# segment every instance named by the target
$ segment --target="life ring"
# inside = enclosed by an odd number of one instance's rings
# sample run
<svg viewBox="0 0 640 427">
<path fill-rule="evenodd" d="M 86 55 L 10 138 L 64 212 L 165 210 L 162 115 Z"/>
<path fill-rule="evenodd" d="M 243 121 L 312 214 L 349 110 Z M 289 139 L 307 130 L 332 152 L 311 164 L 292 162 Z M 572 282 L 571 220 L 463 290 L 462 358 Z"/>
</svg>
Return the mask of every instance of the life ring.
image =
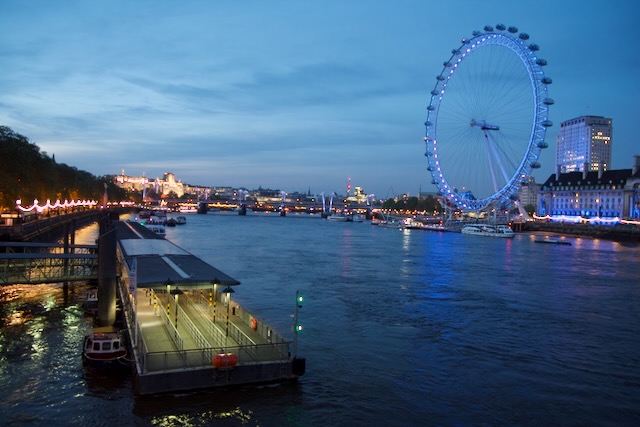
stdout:
<svg viewBox="0 0 640 427">
<path fill-rule="evenodd" d="M 251 327 L 254 331 L 257 330 L 257 319 L 254 317 L 252 317 L 251 320 Z"/>
</svg>

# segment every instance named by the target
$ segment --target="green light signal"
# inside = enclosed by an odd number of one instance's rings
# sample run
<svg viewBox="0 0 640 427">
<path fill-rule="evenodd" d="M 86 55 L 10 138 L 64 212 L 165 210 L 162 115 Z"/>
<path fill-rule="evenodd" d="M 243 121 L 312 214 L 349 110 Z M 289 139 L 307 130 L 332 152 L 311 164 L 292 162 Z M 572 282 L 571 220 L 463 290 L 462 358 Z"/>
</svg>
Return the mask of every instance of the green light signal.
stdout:
<svg viewBox="0 0 640 427">
<path fill-rule="evenodd" d="M 303 330 L 303 326 L 300 324 L 296 324 L 294 329 L 296 333 L 301 332 Z"/>
<path fill-rule="evenodd" d="M 304 301 L 304 297 L 302 295 L 298 294 L 296 297 L 296 299 L 298 307 L 302 307 Z"/>
</svg>

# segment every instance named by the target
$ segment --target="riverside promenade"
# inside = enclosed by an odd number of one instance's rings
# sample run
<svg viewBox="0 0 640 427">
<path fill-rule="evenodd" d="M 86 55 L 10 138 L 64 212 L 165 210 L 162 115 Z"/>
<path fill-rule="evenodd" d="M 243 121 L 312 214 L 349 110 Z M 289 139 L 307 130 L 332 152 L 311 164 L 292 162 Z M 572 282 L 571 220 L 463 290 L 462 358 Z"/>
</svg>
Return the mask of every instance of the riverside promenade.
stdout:
<svg viewBox="0 0 640 427">
<path fill-rule="evenodd" d="M 547 232 L 570 235 L 593 238 L 597 238 L 625 242 L 636 242 L 640 243 L 640 226 L 629 224 L 605 225 L 564 223 L 558 222 L 532 221 L 529 221 L 515 224 L 514 230 L 520 232 Z"/>
</svg>

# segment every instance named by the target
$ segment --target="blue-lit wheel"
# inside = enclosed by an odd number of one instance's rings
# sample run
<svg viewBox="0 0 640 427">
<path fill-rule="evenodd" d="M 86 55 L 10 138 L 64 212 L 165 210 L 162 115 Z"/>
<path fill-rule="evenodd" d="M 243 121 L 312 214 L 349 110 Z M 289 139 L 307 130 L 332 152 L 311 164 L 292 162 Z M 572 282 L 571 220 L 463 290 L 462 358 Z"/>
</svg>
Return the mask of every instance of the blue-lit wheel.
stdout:
<svg viewBox="0 0 640 427">
<path fill-rule="evenodd" d="M 517 192 L 534 169 L 540 167 L 538 160 L 541 149 L 548 147 L 545 139 L 546 129 L 553 124 L 548 118 L 549 107 L 554 101 L 547 96 L 547 87 L 552 81 L 542 72 L 546 61 L 538 57 L 539 46 L 528 42 L 529 36 L 514 27 L 507 28 L 500 24 L 495 27 L 486 26 L 483 32 L 475 31 L 471 39 L 462 39 L 461 46 L 453 50 L 442 71 L 437 77 L 427 110 L 425 142 L 429 170 L 440 195 L 448 206 L 463 211 L 480 211 L 502 206 L 517 198 Z"/>
</svg>

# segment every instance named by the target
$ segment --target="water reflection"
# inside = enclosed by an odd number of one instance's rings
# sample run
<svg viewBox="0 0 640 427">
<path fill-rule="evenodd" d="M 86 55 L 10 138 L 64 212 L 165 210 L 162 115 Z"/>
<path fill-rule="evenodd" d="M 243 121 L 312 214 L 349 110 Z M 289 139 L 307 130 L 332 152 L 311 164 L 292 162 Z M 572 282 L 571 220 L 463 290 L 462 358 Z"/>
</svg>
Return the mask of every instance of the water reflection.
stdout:
<svg viewBox="0 0 640 427">
<path fill-rule="evenodd" d="M 399 232 L 363 224 L 346 224 L 342 227 L 319 220 L 304 221 L 293 218 L 192 215 L 187 225 L 166 231 L 172 241 L 243 282 L 236 296 L 284 335 L 290 336 L 294 290 L 304 289 L 308 300 L 301 314 L 305 328 L 298 347 L 309 363 L 307 373 L 297 384 L 136 398 L 130 376 L 96 376 L 83 370 L 80 354 L 81 340 L 90 323 L 81 313 L 82 287 L 72 287 L 67 301 L 59 286 L 0 287 L 1 332 L 0 337 L 0 391 L 6 398 L 0 408 L 0 423 L 14 425 L 51 423 L 85 425 L 263 425 L 485 425 L 543 424 L 552 418 L 556 424 L 624 424 L 640 418 L 638 398 L 631 392 L 640 381 L 638 362 L 638 300 L 640 296 L 638 246 L 573 238 L 574 246 L 540 245 L 524 234 L 509 241 L 477 238 L 457 234 L 420 231 Z"/>
<path fill-rule="evenodd" d="M 277 385 L 196 392 L 177 395 L 140 396 L 135 399 L 133 414 L 137 417 L 157 426 L 172 426 L 178 424 L 188 426 L 223 425 L 246 425 L 250 426 L 279 425 L 289 425 L 284 419 L 295 420 L 297 416 L 297 407 L 303 395 L 300 385 L 296 383 L 284 383 Z M 283 412 L 264 412 L 271 404 Z M 289 406 L 281 407 L 282 402 L 290 402 Z"/>
</svg>

